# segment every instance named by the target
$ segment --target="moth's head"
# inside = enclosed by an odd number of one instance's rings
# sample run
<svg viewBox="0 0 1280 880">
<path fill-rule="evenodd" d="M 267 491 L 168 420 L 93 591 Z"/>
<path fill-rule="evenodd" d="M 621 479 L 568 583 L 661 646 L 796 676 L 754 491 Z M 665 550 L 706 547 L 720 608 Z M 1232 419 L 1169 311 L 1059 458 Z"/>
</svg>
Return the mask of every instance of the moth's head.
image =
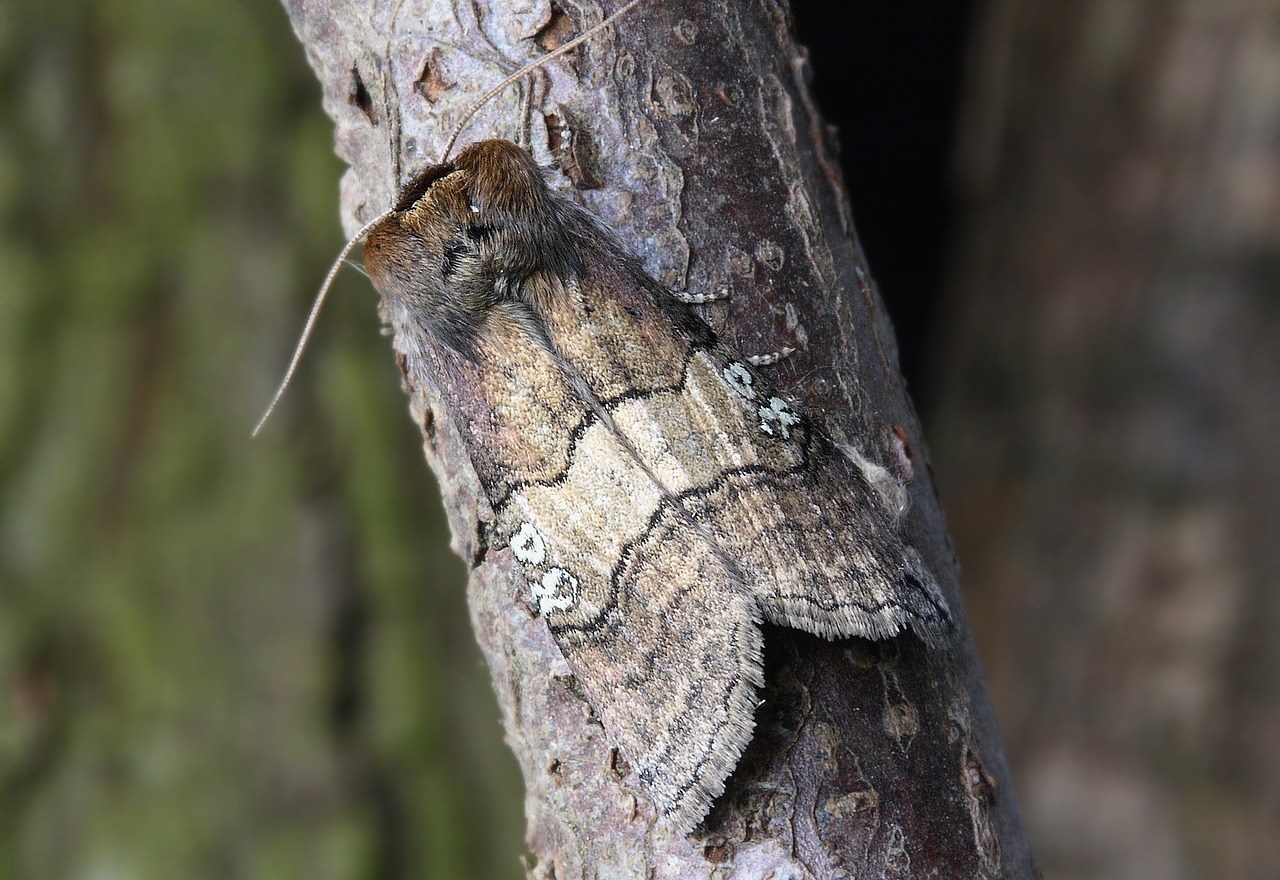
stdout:
<svg viewBox="0 0 1280 880">
<path fill-rule="evenodd" d="M 446 342 L 466 351 L 490 310 L 503 301 L 521 301 L 525 286 L 533 277 L 550 272 L 564 282 L 582 274 L 582 263 L 565 223 L 567 207 L 551 194 L 536 163 L 523 149 L 507 141 L 487 140 L 468 146 L 451 161 L 427 168 L 404 189 L 392 213 L 367 234 L 364 252 L 365 267 L 381 294 L 403 302 L 426 319 Z"/>
</svg>

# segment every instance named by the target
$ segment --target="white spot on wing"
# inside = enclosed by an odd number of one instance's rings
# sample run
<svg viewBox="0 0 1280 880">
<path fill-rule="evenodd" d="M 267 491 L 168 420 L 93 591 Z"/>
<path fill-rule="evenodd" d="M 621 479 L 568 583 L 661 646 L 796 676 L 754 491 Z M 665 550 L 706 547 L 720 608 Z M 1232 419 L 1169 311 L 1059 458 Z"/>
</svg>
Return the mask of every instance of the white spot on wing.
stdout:
<svg viewBox="0 0 1280 880">
<path fill-rule="evenodd" d="M 546 547 L 544 538 L 532 523 L 524 522 L 511 540 L 510 545 L 517 560 L 523 563 L 534 566 L 540 565 L 546 558 Z"/>
<path fill-rule="evenodd" d="M 761 419 L 760 429 L 770 435 L 778 434 L 784 439 L 791 439 L 791 428 L 799 423 L 800 419 L 783 399 L 779 397 L 772 397 L 768 406 L 759 407 L 758 413 Z"/>
<path fill-rule="evenodd" d="M 533 595 L 538 602 L 540 613 L 545 616 L 552 611 L 565 611 L 573 607 L 577 600 L 579 580 L 563 568 L 550 568 L 539 583 L 535 582 L 530 584 Z"/>
<path fill-rule="evenodd" d="M 756 399 L 757 393 L 753 386 L 753 377 L 749 371 L 743 364 L 735 362 L 724 368 L 722 374 L 725 380 L 735 392 L 748 401 Z"/>
</svg>

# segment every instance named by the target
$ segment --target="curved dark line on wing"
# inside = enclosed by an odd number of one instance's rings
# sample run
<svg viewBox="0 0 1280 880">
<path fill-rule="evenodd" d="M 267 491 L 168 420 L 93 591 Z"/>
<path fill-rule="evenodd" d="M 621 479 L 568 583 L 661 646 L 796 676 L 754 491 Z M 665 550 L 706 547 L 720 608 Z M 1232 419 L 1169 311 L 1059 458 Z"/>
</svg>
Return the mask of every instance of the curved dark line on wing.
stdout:
<svg viewBox="0 0 1280 880">
<path fill-rule="evenodd" d="M 807 467 L 812 434 L 807 434 L 805 442 L 798 444 L 802 454 L 798 463 L 788 468 L 780 469 L 758 464 L 744 466 L 724 471 L 712 482 L 700 487 L 693 487 L 675 495 L 666 495 L 650 514 L 645 527 L 638 535 L 624 545 L 618 561 L 612 569 L 609 581 L 609 596 L 598 614 L 586 622 L 553 624 L 551 629 L 554 635 L 576 633 L 589 634 L 597 631 L 604 625 L 605 619 L 618 606 L 618 598 L 623 587 L 622 576 L 631 563 L 633 555 L 638 546 L 649 540 L 661 520 L 678 505 L 683 506 L 687 501 L 721 491 L 731 480 L 760 475 L 781 479 L 795 475 Z M 876 602 L 849 601 L 838 605 L 825 606 L 814 601 L 814 606 L 828 610 L 839 608 L 856 608 L 869 615 L 873 615 L 887 608 L 900 608 L 916 617 L 909 607 L 898 601 L 887 600 Z M 943 612 L 926 590 L 920 590 L 932 607 Z M 948 615 L 942 613 L 939 619 L 948 620 Z"/>
<path fill-rule="evenodd" d="M 570 631 L 589 633 L 598 629 L 606 615 L 616 608 L 622 573 L 631 561 L 634 550 L 648 539 L 662 518 L 674 507 L 693 499 L 720 491 L 732 479 L 763 474 L 778 477 L 792 476 L 807 468 L 809 458 L 807 454 L 812 434 L 806 434 L 805 442 L 797 444 L 801 453 L 798 463 L 790 467 L 781 469 L 761 464 L 746 465 L 725 470 L 710 483 L 697 487 L 692 487 L 674 495 L 665 495 L 649 516 L 645 527 L 632 539 L 623 545 L 619 559 L 611 571 L 609 582 L 609 598 L 599 613 L 589 622 L 582 624 L 561 624 L 551 626 L 553 634 Z"/>
<path fill-rule="evenodd" d="M 588 408 L 570 433 L 567 449 L 565 466 L 553 477 L 521 480 L 510 483 L 500 497 L 491 503 L 498 515 L 516 493 L 531 487 L 549 488 L 562 485 L 567 478 L 575 460 L 578 444 L 583 436 L 598 420 L 598 414 Z M 672 385 L 643 389 L 632 389 L 600 402 L 601 409 L 609 413 L 626 403 L 668 393 L 683 393 L 688 380 L 689 366 L 700 349 L 691 348 L 682 366 L 679 381 Z"/>
</svg>

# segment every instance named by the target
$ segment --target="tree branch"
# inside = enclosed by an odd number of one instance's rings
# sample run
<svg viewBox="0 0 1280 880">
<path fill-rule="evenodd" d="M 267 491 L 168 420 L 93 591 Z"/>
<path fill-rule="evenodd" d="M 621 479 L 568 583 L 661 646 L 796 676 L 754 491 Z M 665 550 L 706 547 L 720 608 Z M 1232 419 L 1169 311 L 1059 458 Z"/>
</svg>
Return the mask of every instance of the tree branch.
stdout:
<svg viewBox="0 0 1280 880">
<path fill-rule="evenodd" d="M 767 678 L 752 743 L 700 833 L 686 839 L 661 822 L 572 684 L 545 622 L 514 597 L 525 588 L 518 573 L 484 552 L 478 525 L 490 511 L 436 389 L 406 382 L 414 420 L 423 427 L 427 455 L 441 480 L 457 551 L 474 566 L 468 592 L 477 637 L 489 662 L 509 738 L 524 773 L 534 877 L 709 877 L 731 863 L 735 876 L 1033 876 L 1033 870 L 973 646 L 965 626 L 956 647 L 933 652 L 907 635 L 881 644 L 855 640 L 829 642 L 789 630 L 767 629 Z M 774 382 L 843 441 L 908 483 L 907 536 L 944 583 L 953 609 L 960 609 L 955 568 L 915 420 L 903 388 L 889 323 L 857 248 L 841 178 L 804 82 L 807 67 L 782 4 L 655 0 L 484 107 L 460 141 L 503 136 L 528 146 L 540 163 L 558 168 L 556 184 L 613 229 L 659 281 L 691 292 L 732 291 L 729 299 L 703 308 L 707 320 L 748 354 L 797 349 L 772 371 Z M 601 19 L 616 6 L 570 3 L 515 13 L 499 2 L 376 4 L 287 0 L 291 17 L 324 87 L 325 107 L 337 124 L 338 153 L 352 165 L 341 186 L 348 230 L 390 206 L 397 184 L 435 158 L 450 129 L 475 98 L 504 75 Z"/>
</svg>

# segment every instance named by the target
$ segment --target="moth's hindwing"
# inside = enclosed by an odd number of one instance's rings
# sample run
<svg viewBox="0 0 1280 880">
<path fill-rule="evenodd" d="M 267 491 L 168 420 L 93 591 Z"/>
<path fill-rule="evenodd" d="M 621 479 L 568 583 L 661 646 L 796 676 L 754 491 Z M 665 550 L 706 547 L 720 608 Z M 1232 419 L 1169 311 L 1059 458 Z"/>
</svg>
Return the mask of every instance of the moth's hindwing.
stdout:
<svg viewBox="0 0 1280 880">
<path fill-rule="evenodd" d="M 584 213 L 548 190 L 530 157 L 514 145 L 489 140 L 467 149 L 448 167 L 429 170 L 438 182 L 368 239 L 366 262 L 378 288 L 417 323 L 445 369 L 439 379 L 497 515 L 498 544 L 506 541 L 529 582 L 529 600 L 543 616 L 593 707 L 653 798 L 685 830 L 704 817 L 751 736 L 756 689 L 762 684 L 760 622 L 768 621 L 824 636 L 889 637 L 909 627 L 932 645 L 947 639 L 952 617 L 932 575 L 899 536 L 897 522 L 855 465 L 697 318 L 652 280 Z"/>
</svg>

